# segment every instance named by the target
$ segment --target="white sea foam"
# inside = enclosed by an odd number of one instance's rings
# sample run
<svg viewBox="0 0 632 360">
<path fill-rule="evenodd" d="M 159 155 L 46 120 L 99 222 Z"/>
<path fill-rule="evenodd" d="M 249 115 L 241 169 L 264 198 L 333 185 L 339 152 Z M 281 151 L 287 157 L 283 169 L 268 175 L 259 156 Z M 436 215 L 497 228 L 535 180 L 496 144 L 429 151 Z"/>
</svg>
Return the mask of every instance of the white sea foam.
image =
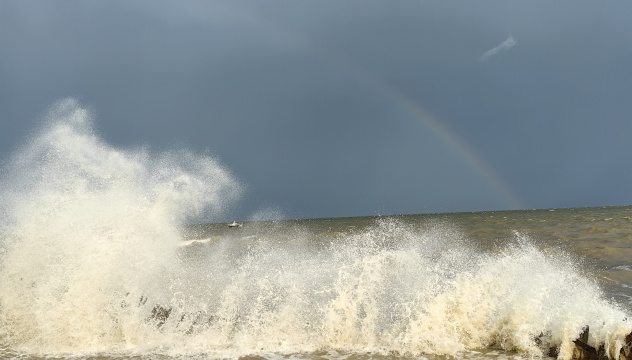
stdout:
<svg viewBox="0 0 632 360">
<path fill-rule="evenodd" d="M 327 354 L 320 357 L 338 358 L 351 354 L 413 355 L 446 354 L 477 358 L 480 354 L 471 350 L 492 347 L 539 356 L 548 345 L 560 347 L 560 358 L 569 359 L 572 342 L 586 325 L 590 326 L 589 344 L 604 344 L 612 356 L 620 349 L 624 335 L 632 330 L 625 313 L 604 299 L 598 287 L 578 270 L 573 258 L 549 254 L 530 244 L 529 238 L 516 232 L 512 245 L 492 253 L 481 253 L 448 224 L 431 224 L 421 230 L 393 220 L 380 220 L 371 228 L 339 236 L 329 244 L 314 244 L 306 234 L 275 227 L 279 234 L 234 241 L 224 238 L 184 242 L 176 227 L 189 215 L 208 208 L 217 212 L 233 200 L 240 187 L 213 159 L 181 151 L 154 156 L 148 150 L 118 150 L 106 144 L 93 133 L 87 112 L 68 99 L 52 110 L 47 127 L 22 148 L 3 171 L 2 211 L 8 215 L 1 228 L 0 287 L 0 347 L 17 354 L 143 354 L 196 355 L 223 358 L 255 354 L 270 358 L 285 354 Z M 292 242 L 280 243 L 291 233 Z"/>
<path fill-rule="evenodd" d="M 136 311 L 136 307 L 121 307 L 123 301 L 137 302 L 141 294 L 164 293 L 163 287 L 174 261 L 174 250 L 180 239 L 176 226 L 189 216 L 201 213 L 218 214 L 239 192 L 239 185 L 214 159 L 182 150 L 154 155 L 145 149 L 122 150 L 111 147 L 94 134 L 90 114 L 72 99 L 59 101 L 50 111 L 41 130 L 9 159 L 2 172 L 1 195 L 2 218 L 0 245 L 0 341 L 25 350 L 42 351 L 101 351 L 117 346 L 124 348 L 137 337 L 129 328 L 142 327 L 142 322 L 130 322 L 128 313 Z"/>
</svg>

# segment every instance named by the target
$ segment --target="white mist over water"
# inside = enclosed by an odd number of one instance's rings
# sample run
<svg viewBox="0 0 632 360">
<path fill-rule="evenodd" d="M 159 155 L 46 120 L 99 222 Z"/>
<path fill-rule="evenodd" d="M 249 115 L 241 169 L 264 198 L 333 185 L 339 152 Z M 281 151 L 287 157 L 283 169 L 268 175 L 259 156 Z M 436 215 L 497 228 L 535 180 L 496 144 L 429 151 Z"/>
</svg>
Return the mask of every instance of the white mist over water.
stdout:
<svg viewBox="0 0 632 360">
<path fill-rule="evenodd" d="M 481 253 L 448 224 L 432 224 L 421 230 L 393 220 L 381 220 L 368 229 L 344 233 L 314 244 L 309 234 L 281 227 L 263 237 L 230 238 L 184 243 L 177 227 L 189 217 L 204 211 L 219 213 L 239 195 L 239 185 L 214 159 L 181 150 L 154 156 L 146 150 L 124 151 L 108 146 L 93 133 L 88 113 L 71 99 L 55 105 L 44 128 L 8 162 L 2 174 L 1 199 L 3 217 L 0 236 L 0 346 L 22 354 L 199 355 L 222 358 L 256 354 L 313 354 L 320 351 L 335 351 L 345 354 L 377 353 L 390 355 L 451 354 L 490 346 L 539 356 L 548 345 L 560 346 L 560 358 L 569 359 L 572 343 L 584 326 L 590 325 L 590 344 L 604 344 L 611 355 L 615 355 L 632 328 L 624 312 L 604 299 L 598 287 L 581 273 L 572 258 L 543 252 L 530 244 L 527 238 L 517 233 L 512 245 L 492 253 Z M 158 309 L 170 310 L 168 318 L 155 316 Z"/>
</svg>

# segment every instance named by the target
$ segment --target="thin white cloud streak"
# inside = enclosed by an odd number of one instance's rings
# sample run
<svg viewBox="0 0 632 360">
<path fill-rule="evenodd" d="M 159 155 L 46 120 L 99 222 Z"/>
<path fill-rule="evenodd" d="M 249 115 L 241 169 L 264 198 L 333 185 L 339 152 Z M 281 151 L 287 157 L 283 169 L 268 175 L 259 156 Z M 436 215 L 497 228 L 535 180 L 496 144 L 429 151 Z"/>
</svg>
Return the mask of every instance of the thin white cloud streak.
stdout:
<svg viewBox="0 0 632 360">
<path fill-rule="evenodd" d="M 479 59 L 479 61 L 485 61 L 489 59 L 491 57 L 498 55 L 500 52 L 509 50 L 517 44 L 517 41 L 510 35 L 508 38 L 498 45 L 490 50 L 489 50 L 482 54 L 482 55 Z"/>
</svg>

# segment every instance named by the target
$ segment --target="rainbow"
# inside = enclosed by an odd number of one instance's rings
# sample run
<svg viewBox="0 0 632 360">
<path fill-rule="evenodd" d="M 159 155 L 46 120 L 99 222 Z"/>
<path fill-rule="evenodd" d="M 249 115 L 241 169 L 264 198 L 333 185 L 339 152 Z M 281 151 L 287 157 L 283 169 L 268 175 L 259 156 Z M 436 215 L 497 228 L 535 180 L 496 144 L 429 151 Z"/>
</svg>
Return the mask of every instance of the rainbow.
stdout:
<svg viewBox="0 0 632 360">
<path fill-rule="evenodd" d="M 341 68 L 351 76 L 365 85 L 379 97 L 380 101 L 386 101 L 404 113 L 409 118 L 429 130 L 430 134 L 446 147 L 455 157 L 463 162 L 494 191 L 495 191 L 504 202 L 505 210 L 527 208 L 520 198 L 489 163 L 461 138 L 401 91 L 383 81 L 375 74 L 340 54 L 331 50 L 296 32 L 284 28 L 278 24 L 265 18 L 251 9 L 232 5 L 223 11 L 229 10 L 234 19 L 261 30 L 277 41 L 283 41 L 297 49 L 312 53 L 316 57 Z"/>
<path fill-rule="evenodd" d="M 391 90 L 393 95 L 397 95 L 394 101 L 399 107 L 407 112 L 412 119 L 420 123 L 426 128 L 430 130 L 434 136 L 438 139 L 459 158 L 460 158 L 477 174 L 498 193 L 505 202 L 506 210 L 527 208 L 511 188 L 494 169 L 465 142 L 428 112 L 416 104 L 411 100 L 395 90 Z"/>
<path fill-rule="evenodd" d="M 424 109 L 403 93 L 397 89 L 380 80 L 377 76 L 360 67 L 359 65 L 351 63 L 347 60 L 338 57 L 335 62 L 347 70 L 377 93 L 381 101 L 385 101 L 406 114 L 408 118 L 421 125 L 426 129 L 457 158 L 461 160 L 491 188 L 496 192 L 505 203 L 503 210 L 526 209 L 525 205 L 520 198 L 493 168 L 470 146 L 456 134 L 444 125 L 429 112 Z"/>
</svg>

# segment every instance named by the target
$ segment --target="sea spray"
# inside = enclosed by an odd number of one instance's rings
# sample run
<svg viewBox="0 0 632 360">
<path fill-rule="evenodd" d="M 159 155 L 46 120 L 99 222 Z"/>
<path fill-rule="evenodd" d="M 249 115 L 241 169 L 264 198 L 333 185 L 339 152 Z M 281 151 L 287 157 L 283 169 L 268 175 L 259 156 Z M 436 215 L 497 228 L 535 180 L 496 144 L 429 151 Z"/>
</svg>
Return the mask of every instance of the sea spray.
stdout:
<svg viewBox="0 0 632 360">
<path fill-rule="evenodd" d="M 278 239 L 253 239 L 246 251 L 239 254 L 229 251 L 233 265 L 223 269 L 222 276 L 231 279 L 201 303 L 213 304 L 207 308 L 204 324 L 195 331 L 206 341 L 181 347 L 203 353 L 243 355 L 263 352 L 290 353 L 334 350 L 346 354 L 370 353 L 386 355 L 457 354 L 466 350 L 492 347 L 540 356 L 546 355 L 551 347 L 559 347 L 559 358 L 570 359 L 573 343 L 586 325 L 591 327 L 590 343 L 594 346 L 604 344 L 609 354 L 615 356 L 622 344 L 623 336 L 632 330 L 622 311 L 604 299 L 598 287 L 579 270 L 576 258 L 540 250 L 524 235 L 517 233 L 508 246 L 491 253 L 482 253 L 469 246 L 466 239 L 447 224 L 428 224 L 424 227 L 413 227 L 391 219 L 382 219 L 369 229 L 341 234 L 328 246 L 307 242 L 297 242 L 296 238 L 309 238 L 309 234 L 279 232 Z M 198 246 L 197 254 L 207 254 L 217 260 L 217 250 L 226 251 L 227 246 L 223 240 L 190 246 Z M 172 330 L 181 324 L 177 315 L 170 320 Z M 288 235 L 292 238 L 291 245 L 278 241 Z M 176 305 L 173 310 L 184 315 L 187 311 Z"/>
<path fill-rule="evenodd" d="M 254 354 L 270 357 L 293 354 L 340 356 L 379 354 L 386 356 L 463 355 L 469 350 L 491 347 L 543 357 L 551 346 L 558 348 L 560 359 L 570 359 L 573 343 L 585 326 L 590 326 L 589 343 L 594 346 L 603 344 L 612 357 L 616 356 L 624 336 L 632 330 L 624 312 L 605 299 L 597 284 L 580 269 L 574 256 L 542 250 L 528 236 L 517 232 L 494 251 L 481 251 L 459 228 L 448 222 L 406 223 L 393 218 L 382 218 L 366 228 L 316 234 L 281 220 L 269 228 L 253 222 L 226 235 L 185 242 L 178 226 L 199 212 L 217 213 L 230 204 L 240 191 L 234 179 L 213 159 L 182 150 L 155 155 L 146 150 L 122 150 L 111 147 L 94 134 L 88 113 L 72 100 L 64 100 L 53 109 L 43 130 L 9 160 L 2 174 L 2 210 L 0 268 L 0 347 L 17 354 L 70 355 L 108 354 L 112 356 L 199 355 L 211 358 L 232 358 Z"/>
<path fill-rule="evenodd" d="M 71 352 L 119 350 L 134 346 L 142 339 L 143 309 L 137 307 L 140 296 L 151 296 L 159 300 L 168 299 L 163 287 L 169 283 L 170 269 L 175 266 L 175 250 L 181 238 L 177 228 L 183 221 L 204 211 L 217 215 L 239 192 L 239 184 L 213 159 L 182 150 L 155 155 L 144 149 L 122 150 L 111 147 L 95 135 L 89 113 L 70 98 L 56 104 L 47 115 L 43 128 L 8 161 L 2 173 L 2 213 L 8 215 L 2 219 L 0 245 L 0 341 L 21 350 L 39 352 Z"/>
</svg>

